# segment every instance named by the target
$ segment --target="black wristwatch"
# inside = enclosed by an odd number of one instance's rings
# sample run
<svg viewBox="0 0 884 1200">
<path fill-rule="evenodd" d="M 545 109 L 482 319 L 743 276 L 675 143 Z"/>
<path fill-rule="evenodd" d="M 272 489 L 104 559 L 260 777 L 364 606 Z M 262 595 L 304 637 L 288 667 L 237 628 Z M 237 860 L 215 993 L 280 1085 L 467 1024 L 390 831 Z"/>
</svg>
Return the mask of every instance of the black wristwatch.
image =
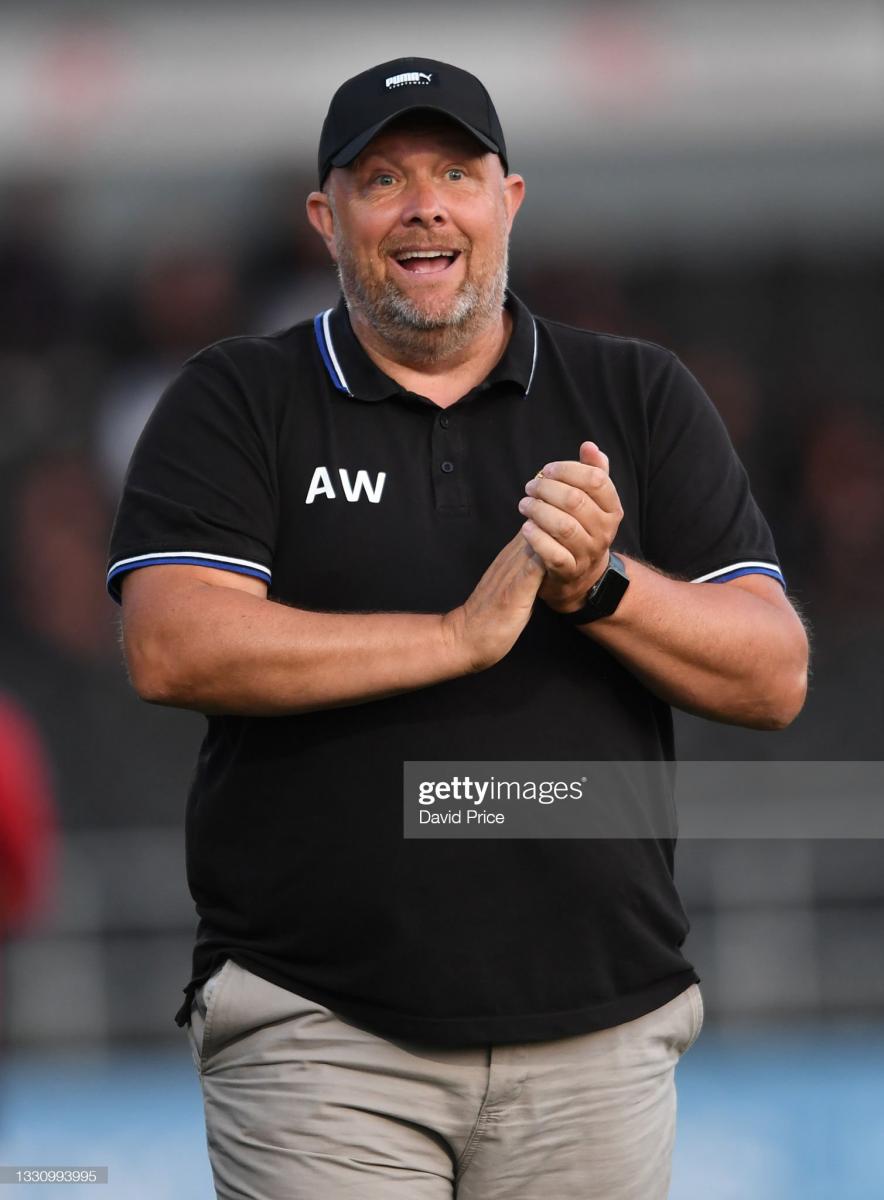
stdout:
<svg viewBox="0 0 884 1200">
<path fill-rule="evenodd" d="M 616 610 L 629 585 L 629 580 L 623 560 L 615 552 L 610 552 L 608 566 L 600 578 L 587 593 L 582 607 L 573 612 L 559 614 L 574 625 L 584 625 L 601 618 L 609 616 Z"/>
</svg>

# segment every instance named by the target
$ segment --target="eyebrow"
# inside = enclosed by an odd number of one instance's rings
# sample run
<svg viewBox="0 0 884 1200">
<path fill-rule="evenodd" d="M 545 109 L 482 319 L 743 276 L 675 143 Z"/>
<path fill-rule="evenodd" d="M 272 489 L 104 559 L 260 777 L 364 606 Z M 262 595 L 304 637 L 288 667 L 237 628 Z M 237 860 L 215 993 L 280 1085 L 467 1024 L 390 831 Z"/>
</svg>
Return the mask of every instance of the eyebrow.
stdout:
<svg viewBox="0 0 884 1200">
<path fill-rule="evenodd" d="M 465 137 L 464 141 L 454 150 L 450 149 L 441 150 L 437 152 L 437 157 L 455 159 L 482 159 L 489 152 L 478 144 L 473 144 L 472 140 Z M 375 159 L 388 163 L 393 163 L 392 157 L 384 151 L 373 149 L 365 149 L 350 166 L 357 169 L 369 166 Z"/>
</svg>

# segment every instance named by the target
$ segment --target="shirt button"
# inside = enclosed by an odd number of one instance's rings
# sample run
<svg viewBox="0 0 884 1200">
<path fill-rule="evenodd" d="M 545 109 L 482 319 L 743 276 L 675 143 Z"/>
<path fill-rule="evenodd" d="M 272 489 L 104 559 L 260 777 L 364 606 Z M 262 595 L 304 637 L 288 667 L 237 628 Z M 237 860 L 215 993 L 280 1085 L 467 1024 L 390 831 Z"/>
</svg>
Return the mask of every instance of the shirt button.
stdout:
<svg viewBox="0 0 884 1200">
<path fill-rule="evenodd" d="M 446 415 L 442 415 L 439 420 L 439 423 L 442 428 L 447 429 L 450 424 L 450 418 Z"/>
<path fill-rule="evenodd" d="M 453 472 L 455 468 L 453 463 L 450 461 L 443 461 L 441 464 L 441 471 L 447 474 Z"/>
</svg>

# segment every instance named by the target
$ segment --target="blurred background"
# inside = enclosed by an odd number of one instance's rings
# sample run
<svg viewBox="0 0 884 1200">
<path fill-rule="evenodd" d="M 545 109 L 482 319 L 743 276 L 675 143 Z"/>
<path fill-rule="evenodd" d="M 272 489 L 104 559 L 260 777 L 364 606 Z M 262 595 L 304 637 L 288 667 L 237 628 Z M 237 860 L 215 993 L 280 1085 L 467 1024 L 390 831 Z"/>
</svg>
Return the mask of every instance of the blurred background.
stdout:
<svg viewBox="0 0 884 1200">
<path fill-rule="evenodd" d="M 8 2 L 0 10 L 0 928 L 1 932 L 0 1165 L 110 1165 L 110 1185 L 81 1191 L 114 1198 L 211 1197 L 198 1082 L 175 1013 L 188 977 L 195 920 L 183 873 L 183 810 L 204 719 L 141 704 L 127 686 L 118 643 L 118 611 L 104 592 L 106 541 L 130 450 L 160 391 L 194 350 L 228 334 L 278 330 L 335 302 L 336 278 L 304 216 L 320 126 L 333 89 L 351 74 L 401 54 L 425 54 L 474 70 L 492 91 L 527 198 L 514 232 L 511 286 L 539 314 L 590 328 L 651 339 L 676 351 L 699 378 L 723 415 L 773 530 L 790 589 L 814 629 L 813 681 L 805 712 L 785 733 L 754 733 L 679 716 L 680 757 L 706 759 L 879 760 L 884 729 L 884 12 L 879 2 L 653 3 L 378 5 L 278 3 Z M 707 1028 L 680 1068 L 680 1124 L 672 1200 L 867 1200 L 884 1195 L 884 848 L 879 841 L 683 842 L 678 877 L 693 926 L 688 950 L 703 979 Z"/>
</svg>

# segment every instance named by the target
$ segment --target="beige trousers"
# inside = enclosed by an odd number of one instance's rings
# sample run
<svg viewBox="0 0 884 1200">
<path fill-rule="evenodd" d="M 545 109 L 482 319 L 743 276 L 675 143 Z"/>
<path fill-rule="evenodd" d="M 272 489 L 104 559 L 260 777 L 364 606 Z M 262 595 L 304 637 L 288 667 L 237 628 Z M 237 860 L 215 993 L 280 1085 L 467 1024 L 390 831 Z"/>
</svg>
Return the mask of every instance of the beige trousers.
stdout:
<svg viewBox="0 0 884 1200">
<path fill-rule="evenodd" d="M 674 1067 L 700 1033 L 703 1019 L 702 999 L 696 983 L 660 1008 L 640 1018 L 603 1031 L 541 1042 L 448 1049 L 382 1038 L 346 1022 L 329 1009 L 257 977 L 229 959 L 195 996 L 188 1036 L 203 1092 L 209 1155 L 218 1198 L 226 1200 L 662 1200 L 668 1195 L 676 1110 Z"/>
</svg>

